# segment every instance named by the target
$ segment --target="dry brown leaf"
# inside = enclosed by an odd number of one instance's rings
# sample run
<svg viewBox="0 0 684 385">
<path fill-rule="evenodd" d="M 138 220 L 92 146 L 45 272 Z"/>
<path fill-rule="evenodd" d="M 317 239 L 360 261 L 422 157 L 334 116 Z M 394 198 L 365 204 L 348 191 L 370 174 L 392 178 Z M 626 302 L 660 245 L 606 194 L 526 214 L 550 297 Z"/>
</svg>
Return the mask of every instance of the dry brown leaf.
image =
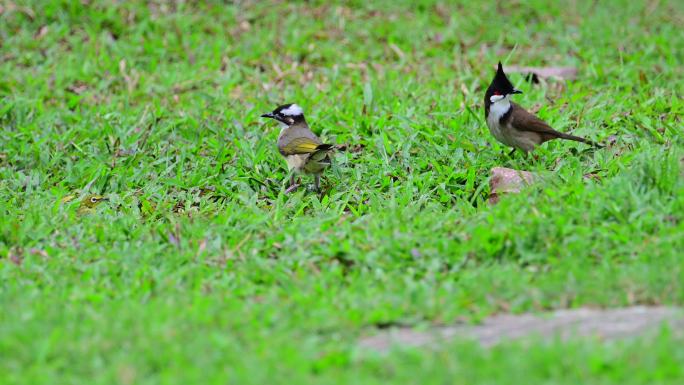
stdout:
<svg viewBox="0 0 684 385">
<path fill-rule="evenodd" d="M 588 174 L 584 174 L 583 177 L 586 180 L 590 180 L 599 181 L 601 180 L 601 176 L 595 173 L 586 173 Z"/>
<path fill-rule="evenodd" d="M 537 67 L 515 66 L 508 66 L 504 68 L 506 73 L 519 73 L 533 76 L 532 81 L 535 82 L 535 76 L 539 79 L 549 79 L 572 80 L 577 77 L 578 71 L 576 67 L 564 66 L 566 67 Z"/>
<path fill-rule="evenodd" d="M 82 94 L 86 91 L 88 90 L 88 85 L 85 83 L 81 81 L 77 81 L 72 84 L 66 88 L 66 90 L 77 95 L 81 95 Z"/>
<path fill-rule="evenodd" d="M 18 266 L 22 265 L 24 257 L 24 252 L 23 248 L 19 247 L 11 247 L 8 254 L 8 259 L 13 263 Z"/>
<path fill-rule="evenodd" d="M 29 249 L 31 254 L 34 255 L 40 256 L 44 258 L 48 258 L 49 257 L 48 253 L 44 250 L 36 248 Z"/>
<path fill-rule="evenodd" d="M 44 37 L 49 31 L 49 27 L 45 25 L 42 25 L 34 35 L 34 38 L 38 40 Z"/>
<path fill-rule="evenodd" d="M 365 144 L 358 144 L 354 145 L 346 143 L 335 146 L 337 147 L 336 148 L 336 149 L 343 152 L 348 151 L 352 153 L 356 153 L 361 152 L 365 148 Z"/>
</svg>

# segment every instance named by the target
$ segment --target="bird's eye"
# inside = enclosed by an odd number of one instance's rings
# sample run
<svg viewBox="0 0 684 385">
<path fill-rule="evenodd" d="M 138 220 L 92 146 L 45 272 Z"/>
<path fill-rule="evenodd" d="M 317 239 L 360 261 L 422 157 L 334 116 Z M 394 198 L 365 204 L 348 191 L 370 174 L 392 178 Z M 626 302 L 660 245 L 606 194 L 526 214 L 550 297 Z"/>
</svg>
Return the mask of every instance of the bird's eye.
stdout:
<svg viewBox="0 0 684 385">
<path fill-rule="evenodd" d="M 95 197 L 93 197 L 90 199 L 91 203 L 95 203 L 99 200 Z"/>
</svg>

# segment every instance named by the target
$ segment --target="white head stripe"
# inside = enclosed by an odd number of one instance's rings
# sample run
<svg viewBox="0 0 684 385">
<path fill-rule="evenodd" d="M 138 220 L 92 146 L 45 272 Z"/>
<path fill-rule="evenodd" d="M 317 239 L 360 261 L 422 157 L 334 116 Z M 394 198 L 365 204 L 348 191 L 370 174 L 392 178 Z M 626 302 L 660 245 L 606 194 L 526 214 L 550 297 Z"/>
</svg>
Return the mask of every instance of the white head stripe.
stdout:
<svg viewBox="0 0 684 385">
<path fill-rule="evenodd" d="M 292 105 L 285 109 L 281 110 L 282 115 L 295 116 L 302 115 L 303 111 L 301 107 L 296 104 L 292 104 Z"/>
</svg>

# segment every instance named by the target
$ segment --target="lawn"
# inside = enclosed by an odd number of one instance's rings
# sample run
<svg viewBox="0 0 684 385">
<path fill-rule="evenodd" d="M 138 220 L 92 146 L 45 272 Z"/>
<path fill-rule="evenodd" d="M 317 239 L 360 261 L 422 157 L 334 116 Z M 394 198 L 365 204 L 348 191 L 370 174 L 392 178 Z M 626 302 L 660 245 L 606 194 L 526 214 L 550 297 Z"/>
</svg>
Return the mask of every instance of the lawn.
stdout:
<svg viewBox="0 0 684 385">
<path fill-rule="evenodd" d="M 395 325 L 419 327 L 479 321 L 491 314 L 532 312 L 585 306 L 684 305 L 684 142 L 682 127 L 684 84 L 684 3 L 676 1 L 450 2 L 384 0 L 339 2 L 242 1 L 224 5 L 214 2 L 2 1 L 0 7 L 0 371 L 3 384 L 302 384 L 306 383 L 595 384 L 684 384 L 684 345 L 681 336 L 664 329 L 655 336 L 606 343 L 599 340 L 510 342 L 488 349 L 456 340 L 436 349 L 410 348 L 378 354 L 358 349 L 358 339 Z M 558 129 L 608 144 L 600 150 L 567 140 L 546 143 L 530 158 L 512 155 L 488 133 L 482 108 L 483 95 L 499 59 L 506 65 L 577 67 L 577 80 L 530 83 L 517 73 L 509 78 L 524 93 L 515 99 Z M 338 148 L 333 169 L 324 175 L 321 194 L 302 189 L 286 195 L 287 169 L 275 146 L 280 127 L 258 116 L 288 102 L 301 105 L 313 130 Z M 529 170 L 543 175 L 540 182 L 493 205 L 488 203 L 490 169 L 497 166 Z M 110 198 L 90 214 L 80 214 L 78 200 L 91 192 Z"/>
</svg>

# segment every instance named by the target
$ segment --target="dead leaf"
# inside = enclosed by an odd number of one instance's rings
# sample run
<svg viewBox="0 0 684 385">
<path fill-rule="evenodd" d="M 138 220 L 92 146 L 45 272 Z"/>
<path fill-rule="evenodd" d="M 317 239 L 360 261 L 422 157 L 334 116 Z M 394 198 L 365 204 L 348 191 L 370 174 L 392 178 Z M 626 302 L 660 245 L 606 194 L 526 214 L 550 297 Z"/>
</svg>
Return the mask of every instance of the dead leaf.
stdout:
<svg viewBox="0 0 684 385">
<path fill-rule="evenodd" d="M 390 49 L 397 55 L 400 60 L 403 60 L 405 57 L 406 56 L 404 52 L 396 45 L 392 43 L 390 43 L 389 46 Z"/>
<path fill-rule="evenodd" d="M 538 83 L 540 79 L 548 79 L 571 80 L 576 79 L 578 72 L 577 68 L 568 66 L 564 67 L 537 67 L 515 66 L 508 66 L 504 69 L 506 73 L 520 73 L 528 76 L 530 81 L 534 83 Z"/>
<path fill-rule="evenodd" d="M 179 247 L 180 243 L 180 241 L 176 234 L 172 233 L 174 232 L 169 232 L 168 235 L 168 242 L 173 245 L 177 247 Z"/>
<path fill-rule="evenodd" d="M 345 144 L 337 145 L 336 147 L 338 151 L 342 151 L 343 152 L 347 151 L 352 153 L 356 153 L 360 152 L 365 148 L 365 144 L 360 144 L 352 145 L 347 143 L 343 143 Z"/>
<path fill-rule="evenodd" d="M 44 250 L 35 248 L 30 249 L 30 251 L 31 255 L 37 255 L 43 257 L 43 258 L 47 258 L 49 257 L 48 253 Z"/>
<path fill-rule="evenodd" d="M 207 242 L 206 238 L 205 238 L 201 240 L 198 247 L 197 255 L 199 255 L 205 251 L 207 246 Z"/>
<path fill-rule="evenodd" d="M 88 89 L 88 85 L 85 83 L 80 81 L 76 81 L 76 82 L 66 88 L 66 90 L 77 95 L 81 95 L 83 93 Z"/>
<path fill-rule="evenodd" d="M 34 35 L 34 37 L 37 41 L 38 40 L 42 38 L 48 33 L 49 29 L 49 27 L 45 25 L 42 25 Z"/>
<path fill-rule="evenodd" d="M 460 83 L 460 89 L 464 96 L 466 96 L 466 97 L 470 95 L 470 92 L 464 83 Z"/>
<path fill-rule="evenodd" d="M 540 103 L 535 103 L 528 108 L 528 111 L 534 114 L 537 114 L 541 109 L 544 105 Z"/>
<path fill-rule="evenodd" d="M 8 257 L 11 262 L 18 266 L 22 264 L 24 257 L 24 255 L 23 248 L 19 247 L 14 247 L 9 250 Z"/>
<path fill-rule="evenodd" d="M 444 42 L 444 36 L 440 33 L 435 33 L 437 34 L 433 35 L 433 40 L 436 44 L 440 44 Z"/>
<path fill-rule="evenodd" d="M 206 195 L 215 193 L 216 189 L 216 187 L 214 186 L 204 186 L 206 187 L 201 187 L 199 190 L 199 196 L 202 197 L 206 196 Z"/>
<path fill-rule="evenodd" d="M 172 211 L 172 212 L 177 213 L 181 213 L 185 212 L 185 202 L 183 201 L 177 201 L 175 205 L 173 206 Z"/>
<path fill-rule="evenodd" d="M 531 172 L 499 167 L 496 167 L 491 170 L 489 203 L 494 204 L 498 203 L 500 195 L 511 193 L 519 193 L 523 187 L 525 187 L 531 184 L 536 180 L 538 176 Z"/>
<path fill-rule="evenodd" d="M 59 201 L 63 204 L 68 203 L 74 200 L 78 195 L 76 194 L 71 194 L 69 195 L 65 196 Z"/>
<path fill-rule="evenodd" d="M 396 182 L 400 180 L 401 179 L 400 176 L 397 175 L 392 173 L 387 173 L 385 176 L 389 177 L 392 180 L 390 181 Z"/>
</svg>

